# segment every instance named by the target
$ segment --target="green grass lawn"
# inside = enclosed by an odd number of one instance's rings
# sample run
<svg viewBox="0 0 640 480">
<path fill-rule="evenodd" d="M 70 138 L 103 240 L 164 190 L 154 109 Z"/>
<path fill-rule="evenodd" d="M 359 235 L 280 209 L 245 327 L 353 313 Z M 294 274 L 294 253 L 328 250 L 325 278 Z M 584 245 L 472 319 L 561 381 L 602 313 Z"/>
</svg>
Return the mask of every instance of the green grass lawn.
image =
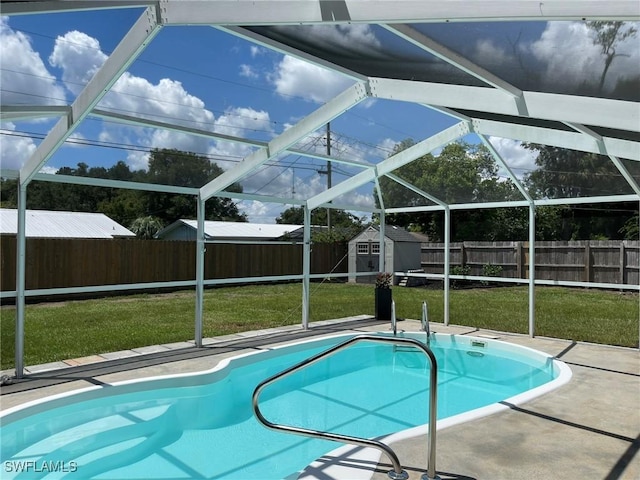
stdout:
<svg viewBox="0 0 640 480">
<path fill-rule="evenodd" d="M 28 305 L 26 311 L 25 338 L 25 365 L 31 365 L 138 347 L 194 339 L 195 298 L 192 291 L 164 295 L 143 295 L 68 302 Z M 537 287 L 536 292 L 536 335 L 632 347 L 638 347 L 639 302 L 637 294 L 603 291 Z M 220 288 L 205 291 L 204 337 L 300 323 L 302 289 L 300 284 L 287 284 Z M 450 323 L 520 333 L 528 333 L 528 291 L 526 287 L 451 290 Z M 313 321 L 374 313 L 374 291 L 372 286 L 326 283 L 311 285 L 310 317 Z M 439 290 L 395 287 L 393 293 L 398 317 L 420 319 L 422 300 L 428 301 L 431 322 L 443 322 L 443 292 Z M 1 369 L 11 368 L 14 362 L 15 309 L 3 306 L 0 319 L 1 345 Z"/>
</svg>

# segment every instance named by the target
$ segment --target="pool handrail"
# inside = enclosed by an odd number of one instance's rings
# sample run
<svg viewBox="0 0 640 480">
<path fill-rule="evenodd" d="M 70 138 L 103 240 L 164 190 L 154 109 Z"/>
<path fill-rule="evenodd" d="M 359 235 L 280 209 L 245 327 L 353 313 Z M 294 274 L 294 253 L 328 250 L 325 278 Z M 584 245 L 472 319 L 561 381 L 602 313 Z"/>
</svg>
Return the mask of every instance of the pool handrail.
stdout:
<svg viewBox="0 0 640 480">
<path fill-rule="evenodd" d="M 258 421 L 268 428 L 277 431 L 361 446 L 375 448 L 386 454 L 393 465 L 393 469 L 388 472 L 390 478 L 396 480 L 403 480 L 408 478 L 408 474 L 403 469 L 396 454 L 388 445 L 376 440 L 369 439 L 273 423 L 265 418 L 259 408 L 259 396 L 265 387 L 280 379 L 317 362 L 331 355 L 356 343 L 367 341 L 381 343 L 403 344 L 415 347 L 427 356 L 431 365 L 429 413 L 429 426 L 427 434 L 428 454 L 427 473 L 422 476 L 422 480 L 431 480 L 436 479 L 435 461 L 436 449 L 437 397 L 437 362 L 435 356 L 429 347 L 415 339 L 402 337 L 391 337 L 367 334 L 361 334 L 353 337 L 330 348 L 306 359 L 268 378 L 258 384 L 253 393 L 252 400 L 253 411 Z"/>
<path fill-rule="evenodd" d="M 426 301 L 423 301 L 422 306 L 421 326 L 422 330 L 426 332 L 427 342 L 430 340 L 430 336 L 431 336 L 429 320 L 428 313 L 428 306 Z"/>
</svg>

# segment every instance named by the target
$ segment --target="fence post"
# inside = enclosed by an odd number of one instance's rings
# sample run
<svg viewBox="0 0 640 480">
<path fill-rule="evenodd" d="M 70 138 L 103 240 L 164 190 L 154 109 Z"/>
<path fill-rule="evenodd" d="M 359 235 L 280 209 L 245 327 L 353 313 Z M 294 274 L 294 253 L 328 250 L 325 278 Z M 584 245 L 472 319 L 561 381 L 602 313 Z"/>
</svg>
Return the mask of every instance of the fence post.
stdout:
<svg viewBox="0 0 640 480">
<path fill-rule="evenodd" d="M 462 242 L 460 248 L 460 263 L 461 267 L 464 267 L 466 264 L 466 255 L 465 242 Z"/>
<path fill-rule="evenodd" d="M 584 263 L 585 267 L 584 276 L 584 282 L 590 282 L 592 276 L 591 259 L 591 255 L 590 242 L 588 239 L 585 243 L 584 256 Z"/>
<path fill-rule="evenodd" d="M 525 278 L 523 274 L 524 270 L 524 257 L 522 251 L 522 242 L 518 240 L 515 244 L 515 252 L 516 274 L 516 278 L 521 278 L 519 279 Z"/>
</svg>

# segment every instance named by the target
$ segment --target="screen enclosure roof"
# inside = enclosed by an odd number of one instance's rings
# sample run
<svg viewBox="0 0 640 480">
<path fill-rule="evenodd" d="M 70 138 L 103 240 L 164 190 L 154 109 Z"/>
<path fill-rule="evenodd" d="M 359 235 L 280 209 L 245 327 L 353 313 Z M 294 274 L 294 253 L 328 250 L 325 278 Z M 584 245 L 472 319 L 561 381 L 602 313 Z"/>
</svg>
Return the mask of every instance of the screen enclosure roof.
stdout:
<svg viewBox="0 0 640 480">
<path fill-rule="evenodd" d="M 344 194 L 367 184 L 379 185 L 379 178 L 388 177 L 424 197 L 422 206 L 393 205 L 393 210 L 441 209 L 450 204 L 437 192 L 419 191 L 406 179 L 396 176 L 397 169 L 454 141 L 473 135 L 479 143 L 484 143 L 508 177 L 516 184 L 522 198 L 501 203 L 532 205 L 564 200 L 534 197 L 488 139 L 495 137 L 547 145 L 603 155 L 616 168 L 620 181 L 612 191 L 598 192 L 590 201 L 640 199 L 640 63 L 624 59 L 638 59 L 640 3 L 633 1 L 514 0 L 424 1 L 311 0 L 289 1 L 162 0 L 158 1 L 66 1 L 2 2 L 2 15 L 55 14 L 72 11 L 124 8 L 139 9 L 140 16 L 71 105 L 1 105 L 2 121 L 55 116 L 60 118 L 18 172 L 13 172 L 23 185 L 46 176 L 38 172 L 84 120 L 91 117 L 250 145 L 254 148 L 237 164 L 198 189 L 168 190 L 208 197 L 257 198 L 290 204 L 292 200 L 224 191 L 287 151 L 326 160 L 349 169 L 352 175 L 321 192 L 298 200 L 312 209 L 329 205 L 350 208 L 334 201 Z M 273 138 L 262 140 L 190 127 L 162 120 L 101 109 L 97 104 L 162 29 L 174 26 L 207 26 L 338 73 L 353 82 L 346 89 Z M 438 112 L 450 119 L 450 126 L 378 162 L 355 160 L 347 155 L 332 157 L 300 149 L 301 141 L 367 99 L 409 103 Z M 592 44 L 573 42 L 570 33 L 591 28 Z M 86 178 L 85 183 L 106 186 L 123 186 L 127 183 Z M 599 57 L 588 56 L 584 48 L 601 48 Z M 552 38 L 552 32 L 562 30 L 570 36 Z M 367 35 L 351 35 L 365 29 Z"/>
</svg>

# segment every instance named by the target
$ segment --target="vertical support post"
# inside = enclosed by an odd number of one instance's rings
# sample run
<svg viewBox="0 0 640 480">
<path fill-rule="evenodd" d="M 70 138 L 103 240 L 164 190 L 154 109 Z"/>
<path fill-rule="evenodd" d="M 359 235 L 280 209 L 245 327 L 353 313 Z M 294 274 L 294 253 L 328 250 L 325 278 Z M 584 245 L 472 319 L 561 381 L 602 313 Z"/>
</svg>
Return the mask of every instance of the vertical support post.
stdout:
<svg viewBox="0 0 640 480">
<path fill-rule="evenodd" d="M 529 336 L 533 338 L 535 335 L 535 233 L 536 229 L 535 216 L 535 204 L 531 203 L 529 207 L 529 292 L 529 307 L 528 311 L 529 329 Z"/>
<path fill-rule="evenodd" d="M 385 213 L 383 209 L 379 215 L 380 224 L 379 235 L 379 272 L 386 272 L 386 262 L 385 239 L 385 232 L 386 224 Z"/>
<path fill-rule="evenodd" d="M 15 375 L 18 380 L 24 377 L 24 331 L 25 320 L 26 258 L 26 190 L 27 184 L 22 184 L 19 180 L 18 189 L 17 236 L 16 240 L 17 244 L 16 267 L 16 307 L 15 330 Z"/>
<path fill-rule="evenodd" d="M 444 324 L 448 326 L 450 319 L 450 290 L 449 286 L 450 282 L 449 278 L 450 272 L 450 243 L 451 215 L 449 206 L 446 206 L 444 211 L 445 215 L 444 222 L 444 241 L 445 245 L 444 252 Z"/>
<path fill-rule="evenodd" d="M 205 243 L 205 234 L 204 230 L 205 220 L 205 202 L 207 201 L 202 199 L 201 195 L 197 196 L 197 227 L 196 250 L 196 296 L 195 329 L 194 338 L 196 347 L 202 347 L 203 325 L 203 312 L 204 279 Z"/>
<path fill-rule="evenodd" d="M 626 282 L 625 269 L 626 271 L 626 259 L 625 246 L 625 242 L 623 239 L 620 244 L 620 250 L 619 254 L 620 258 L 619 263 L 619 268 L 620 284 L 624 285 Z"/>
<path fill-rule="evenodd" d="M 310 299 L 310 266 L 311 244 L 311 230 L 310 226 L 311 220 L 311 212 L 306 204 L 303 206 L 304 216 L 303 239 L 303 287 L 302 310 L 302 326 L 306 331 L 309 327 Z"/>
<path fill-rule="evenodd" d="M 326 143 L 327 141 L 326 150 L 327 156 L 331 156 L 331 138 L 330 121 L 326 125 Z M 332 162 L 327 160 L 327 190 L 332 189 Z M 330 235 L 332 226 L 331 221 L 331 208 L 327 208 L 327 226 Z"/>
</svg>

